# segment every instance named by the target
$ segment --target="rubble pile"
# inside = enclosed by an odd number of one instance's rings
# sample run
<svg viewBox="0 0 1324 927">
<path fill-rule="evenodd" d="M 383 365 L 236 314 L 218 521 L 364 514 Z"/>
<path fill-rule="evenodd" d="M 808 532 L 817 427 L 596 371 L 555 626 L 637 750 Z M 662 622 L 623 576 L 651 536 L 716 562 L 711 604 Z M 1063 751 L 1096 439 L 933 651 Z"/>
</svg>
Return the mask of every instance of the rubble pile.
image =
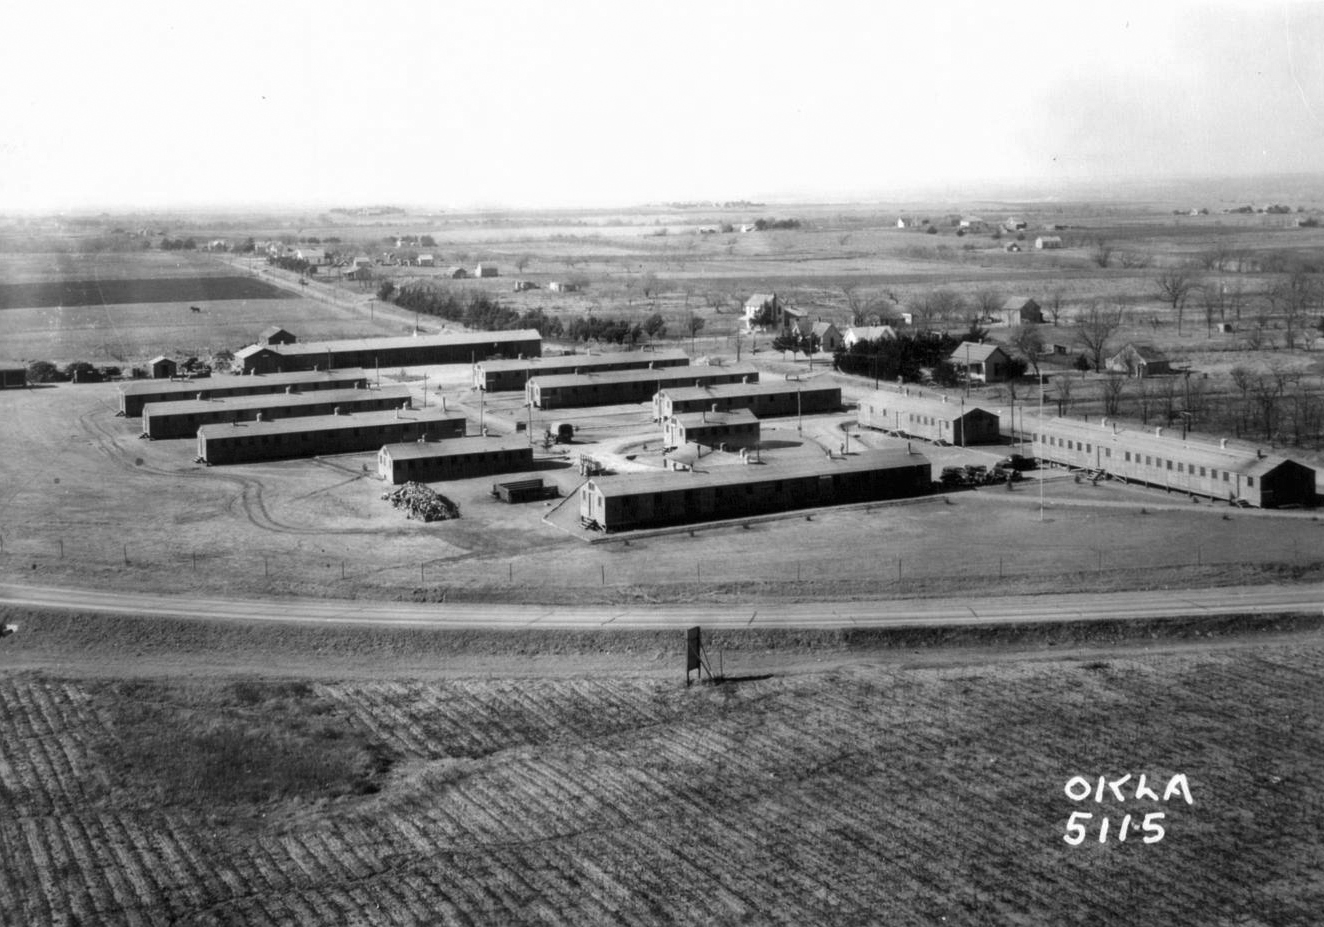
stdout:
<svg viewBox="0 0 1324 927">
<path fill-rule="evenodd" d="M 422 520 L 426 522 L 458 518 L 460 514 L 458 505 L 423 484 L 411 481 L 392 491 L 383 494 L 382 499 L 390 502 L 394 508 L 405 508 L 407 518 Z"/>
</svg>

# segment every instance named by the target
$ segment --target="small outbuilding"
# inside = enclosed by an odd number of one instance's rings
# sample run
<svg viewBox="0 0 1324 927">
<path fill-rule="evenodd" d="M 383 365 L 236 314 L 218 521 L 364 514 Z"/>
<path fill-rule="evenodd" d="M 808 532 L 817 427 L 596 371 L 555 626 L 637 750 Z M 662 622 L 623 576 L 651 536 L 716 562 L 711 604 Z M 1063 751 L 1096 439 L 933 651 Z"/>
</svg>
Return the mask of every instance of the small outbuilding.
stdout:
<svg viewBox="0 0 1324 927">
<path fill-rule="evenodd" d="M 760 424 L 758 418 L 746 408 L 723 412 L 715 410 L 674 415 L 663 421 L 663 434 L 665 446 L 674 448 L 692 444 L 725 450 L 756 447 L 760 439 Z"/>
<path fill-rule="evenodd" d="M 0 364 L 0 389 L 23 388 L 27 386 L 27 368 L 19 365 Z"/>
<path fill-rule="evenodd" d="M 877 390 L 860 400 L 857 415 L 858 426 L 921 438 L 938 443 L 961 445 L 997 443 L 1000 439 L 1000 415 L 959 399 L 950 399 L 940 394 L 929 394 L 919 390 Z"/>
<path fill-rule="evenodd" d="M 294 334 L 279 326 L 271 326 L 261 332 L 258 340 L 258 344 L 268 345 L 285 344 L 292 344 L 297 342 L 297 338 Z"/>
<path fill-rule="evenodd" d="M 169 379 L 176 376 L 178 367 L 177 362 L 164 356 L 156 356 L 148 362 L 148 366 L 151 372 L 151 379 Z"/>
<path fill-rule="evenodd" d="M 477 265 L 474 272 L 474 276 L 479 278 L 496 277 L 499 275 L 498 269 L 495 264 L 483 262 Z"/>
<path fill-rule="evenodd" d="M 874 342 L 882 340 L 895 340 L 897 336 L 894 327 L 887 325 L 879 325 L 877 326 L 853 326 L 848 328 L 842 337 L 841 343 L 844 348 L 849 349 L 859 342 Z"/>
<path fill-rule="evenodd" d="M 820 351 L 828 353 L 833 353 L 844 346 L 844 337 L 832 322 L 819 321 L 814 323 L 810 329 L 810 334 L 817 338 Z"/>
<path fill-rule="evenodd" d="M 1034 247 L 1038 250 L 1054 250 L 1063 248 L 1063 239 L 1059 236 L 1041 236 L 1036 238 Z"/>
</svg>

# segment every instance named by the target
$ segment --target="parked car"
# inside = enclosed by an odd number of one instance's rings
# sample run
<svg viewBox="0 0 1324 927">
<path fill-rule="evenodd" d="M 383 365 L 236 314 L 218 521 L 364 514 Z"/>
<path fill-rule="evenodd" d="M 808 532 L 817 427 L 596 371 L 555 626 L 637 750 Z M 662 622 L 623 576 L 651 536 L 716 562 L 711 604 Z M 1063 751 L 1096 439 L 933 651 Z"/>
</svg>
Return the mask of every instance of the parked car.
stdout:
<svg viewBox="0 0 1324 927">
<path fill-rule="evenodd" d="M 1027 457 L 1020 454 L 1012 454 L 997 461 L 995 466 L 1002 467 L 1006 467 L 1018 471 L 1024 471 L 1037 469 L 1037 459 L 1032 457 Z"/>
</svg>

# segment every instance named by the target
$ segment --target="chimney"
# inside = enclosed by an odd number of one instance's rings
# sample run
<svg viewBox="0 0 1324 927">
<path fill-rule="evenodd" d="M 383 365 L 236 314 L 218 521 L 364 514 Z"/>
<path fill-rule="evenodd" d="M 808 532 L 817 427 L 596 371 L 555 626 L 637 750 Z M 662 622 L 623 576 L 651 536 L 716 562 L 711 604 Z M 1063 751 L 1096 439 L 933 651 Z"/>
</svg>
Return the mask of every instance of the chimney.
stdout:
<svg viewBox="0 0 1324 927">
<path fill-rule="evenodd" d="M 402 411 L 410 409 L 410 400 L 406 399 L 407 400 L 403 401 L 400 408 Z"/>
<path fill-rule="evenodd" d="M 702 388 L 703 384 L 701 380 L 696 380 L 695 383 L 695 388 Z"/>
</svg>

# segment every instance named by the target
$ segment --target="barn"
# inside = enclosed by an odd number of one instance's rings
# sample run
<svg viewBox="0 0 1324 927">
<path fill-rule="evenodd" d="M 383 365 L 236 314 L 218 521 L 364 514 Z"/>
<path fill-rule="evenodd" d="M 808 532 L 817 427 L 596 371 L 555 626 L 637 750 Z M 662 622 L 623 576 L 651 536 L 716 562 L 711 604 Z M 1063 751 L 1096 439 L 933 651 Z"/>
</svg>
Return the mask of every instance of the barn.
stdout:
<svg viewBox="0 0 1324 927">
<path fill-rule="evenodd" d="M 860 400 L 856 420 L 860 427 L 899 433 L 935 442 L 963 446 L 975 444 L 999 443 L 1000 439 L 1000 415 L 975 405 L 967 405 L 963 399 L 949 400 L 944 396 L 911 391 L 878 390 Z"/>
<path fill-rule="evenodd" d="M 255 421 L 273 421 L 287 418 L 351 413 L 411 408 L 410 388 L 403 386 L 390 386 L 379 389 L 351 389 L 280 393 L 167 402 L 146 404 L 142 411 L 142 434 L 153 440 L 195 436 L 202 425 Z"/>
<path fill-rule="evenodd" d="M 744 517 L 804 508 L 909 497 L 927 493 L 931 486 L 931 464 L 925 456 L 901 450 L 872 450 L 845 457 L 766 466 L 725 466 L 706 471 L 633 473 L 591 478 L 579 489 L 581 524 L 607 532 Z"/>
<path fill-rule="evenodd" d="M 664 445 L 673 448 L 682 447 L 688 443 L 727 450 L 757 447 L 760 440 L 760 426 L 758 418 L 746 408 L 728 411 L 713 410 L 695 413 L 685 413 L 668 417 L 663 422 Z"/>
<path fill-rule="evenodd" d="M 533 465 L 533 450 L 525 437 L 488 437 L 472 436 L 433 441 L 419 441 L 383 445 L 378 453 L 378 473 L 383 480 L 395 486 L 409 481 L 434 482 L 530 470 Z"/>
<path fill-rule="evenodd" d="M 253 422 L 202 426 L 197 433 L 198 460 L 212 465 L 299 458 L 379 450 L 384 444 L 464 436 L 466 425 L 464 418 L 441 410 L 426 410 L 365 412 L 354 415 L 334 415 L 292 418 L 269 422 Z"/>
<path fill-rule="evenodd" d="M 246 348 L 236 354 L 236 362 L 241 364 L 245 374 L 255 371 L 259 373 L 351 367 L 400 367 L 473 362 L 490 357 L 535 357 L 541 355 L 541 337 L 535 329 L 507 331 L 479 331 L 456 334 L 412 335 L 313 342 Z"/>
<path fill-rule="evenodd" d="M 1041 236 L 1036 238 L 1035 243 L 1035 248 L 1039 250 L 1054 250 L 1063 248 L 1063 239 L 1059 236 Z"/>
<path fill-rule="evenodd" d="M 1043 324 L 1045 320 L 1040 305 L 1031 297 L 1013 297 L 1005 300 L 1000 313 L 1002 322 L 1010 326 L 1029 324 Z"/>
<path fill-rule="evenodd" d="M 536 377 L 529 380 L 525 388 L 526 401 L 541 409 L 593 406 L 643 402 L 670 386 L 684 384 L 692 386 L 727 383 L 754 382 L 758 380 L 758 371 L 750 365 L 717 366 L 701 365 L 634 370 L 609 371 L 604 373 Z"/>
<path fill-rule="evenodd" d="M 0 389 L 23 388 L 27 386 L 27 368 L 20 365 L 6 365 L 0 365 Z"/>
<path fill-rule="evenodd" d="M 494 277 L 498 276 L 498 269 L 495 264 L 487 263 L 479 263 L 476 267 L 473 275 L 478 278 Z"/>
<path fill-rule="evenodd" d="M 331 389 L 351 389 L 367 385 L 366 372 L 357 367 L 333 371 L 315 371 L 240 377 L 212 377 L 207 379 L 205 389 L 197 382 L 179 383 L 156 383 L 145 381 L 124 384 L 119 391 L 120 416 L 138 417 L 146 404 L 196 400 L 200 395 L 203 399 L 294 392 L 299 393 Z"/>
<path fill-rule="evenodd" d="M 538 376 L 555 376 L 621 370 L 689 366 L 689 357 L 682 352 L 649 352 L 635 351 L 596 355 L 569 355 L 518 360 L 496 360 L 479 362 L 474 369 L 473 386 L 491 392 L 524 389 L 529 379 Z"/>
<path fill-rule="evenodd" d="M 697 387 L 691 385 L 664 389 L 654 396 L 653 420 L 662 420 L 672 416 L 706 410 L 728 411 L 735 409 L 747 409 L 760 418 L 835 411 L 841 408 L 841 386 L 815 380 L 805 381 L 780 381 L 723 384 Z"/>
<path fill-rule="evenodd" d="M 1215 443 L 1207 438 L 1168 436 L 1160 427 L 1153 431 L 1122 428 L 1105 420 L 1097 425 L 1057 417 L 1032 427 L 1035 456 L 1065 466 L 1100 472 L 1124 480 L 1218 500 L 1237 501 L 1263 508 L 1315 504 L 1315 469 L 1286 457 L 1263 454 L 1260 450 L 1230 447 L 1226 439 Z"/>
<path fill-rule="evenodd" d="M 1124 374 L 1129 377 L 1142 378 L 1157 375 L 1173 373 L 1171 363 L 1165 355 L 1153 347 L 1132 343 L 1128 343 L 1116 354 L 1106 359 L 1105 368 L 1110 371 Z"/>
<path fill-rule="evenodd" d="M 173 360 L 164 356 L 157 356 L 148 361 L 147 365 L 150 370 L 150 375 L 152 379 L 170 379 L 176 376 L 177 372 L 177 363 Z"/>
</svg>

